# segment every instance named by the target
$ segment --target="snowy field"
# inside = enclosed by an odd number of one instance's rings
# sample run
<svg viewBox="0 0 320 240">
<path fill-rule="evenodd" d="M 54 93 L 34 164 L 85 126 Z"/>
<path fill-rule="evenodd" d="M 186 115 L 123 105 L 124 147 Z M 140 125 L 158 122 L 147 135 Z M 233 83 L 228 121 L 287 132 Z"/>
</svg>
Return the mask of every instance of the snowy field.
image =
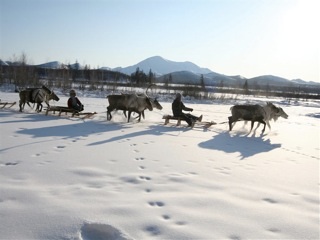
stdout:
<svg viewBox="0 0 320 240">
<path fill-rule="evenodd" d="M 261 135 L 262 126 L 249 134 L 249 124 L 237 123 L 232 132 L 228 132 L 227 118 L 234 101 L 226 102 L 212 101 L 208 102 L 184 101 L 187 106 L 194 108 L 193 115 L 203 115 L 203 120 L 220 123 L 208 129 L 177 127 L 172 124 L 165 126 L 161 116 L 171 113 L 171 99 L 160 99 L 163 110 L 146 111 L 146 118 L 139 123 L 135 121 L 127 122 L 121 112 L 116 113 L 111 122 L 106 120 L 107 99 L 101 97 L 79 95 L 87 111 L 98 111 L 93 119 L 84 120 L 38 114 L 26 105 L 24 113 L 19 113 L 17 104 L 10 109 L 0 109 L 0 130 L 1 134 L 0 159 L 0 239 L 75 239 L 88 240 L 111 239 L 229 239 L 233 240 L 254 239 L 319 239 L 319 198 L 320 102 L 312 101 L 289 102 L 282 99 L 267 99 L 276 105 L 282 107 L 290 118 L 271 122 L 272 129 Z M 1 101 L 18 101 L 18 93 L 0 92 Z M 239 98 L 237 103 L 265 103 L 266 99 L 249 99 Z M 54 105 L 66 105 L 67 97 L 59 93 L 60 101 L 50 103 Z"/>
</svg>

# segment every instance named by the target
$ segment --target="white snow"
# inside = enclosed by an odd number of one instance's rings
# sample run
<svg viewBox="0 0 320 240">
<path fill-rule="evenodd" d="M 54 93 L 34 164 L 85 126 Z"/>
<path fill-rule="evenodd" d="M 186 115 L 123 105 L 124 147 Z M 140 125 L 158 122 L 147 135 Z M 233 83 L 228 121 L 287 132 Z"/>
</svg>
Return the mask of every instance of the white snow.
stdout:
<svg viewBox="0 0 320 240">
<path fill-rule="evenodd" d="M 249 124 L 237 123 L 232 132 L 228 131 L 227 117 L 231 114 L 229 108 L 236 102 L 210 102 L 184 101 L 187 106 L 194 108 L 193 115 L 203 114 L 203 121 L 212 120 L 219 123 L 208 130 L 200 128 L 189 129 L 184 126 L 163 125 L 162 115 L 171 113 L 171 99 L 162 102 L 163 110 L 146 111 L 146 118 L 139 123 L 132 121 L 128 123 L 121 112 L 115 113 L 111 122 L 106 121 L 107 100 L 102 97 L 79 96 L 85 106 L 85 110 L 98 112 L 94 119 L 84 120 L 38 114 L 26 105 L 24 113 L 19 113 L 17 104 L 10 109 L 0 109 L 0 130 L 0 239 L 81 239 L 85 240 L 110 239 L 293 239 L 319 239 L 319 127 L 320 101 L 299 101 L 290 103 L 282 99 L 251 99 L 262 102 L 268 100 L 283 108 L 290 118 L 271 122 L 272 129 L 261 136 L 261 127 L 249 134 Z M 0 92 L 1 101 L 18 101 L 18 93 Z M 66 105 L 67 96 L 60 96 L 60 102 L 52 102 L 53 105 Z M 246 98 L 238 98 L 238 102 L 247 102 Z"/>
</svg>

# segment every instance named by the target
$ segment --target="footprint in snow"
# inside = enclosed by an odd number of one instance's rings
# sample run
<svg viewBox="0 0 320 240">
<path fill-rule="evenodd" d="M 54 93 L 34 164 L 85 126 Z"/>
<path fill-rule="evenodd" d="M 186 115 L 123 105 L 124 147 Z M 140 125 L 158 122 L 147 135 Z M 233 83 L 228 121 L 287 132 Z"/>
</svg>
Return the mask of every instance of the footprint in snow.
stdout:
<svg viewBox="0 0 320 240">
<path fill-rule="evenodd" d="M 166 215 L 162 215 L 162 218 L 165 220 L 169 220 L 171 217 L 170 216 L 165 214 Z"/>
<path fill-rule="evenodd" d="M 150 201 L 152 202 L 148 202 L 149 205 L 155 207 L 161 207 L 165 206 L 165 203 L 160 201 L 154 201 L 156 202 Z"/>
<path fill-rule="evenodd" d="M 151 180 L 151 177 L 143 176 L 138 177 L 143 180 L 147 180 L 147 181 Z"/>
<path fill-rule="evenodd" d="M 263 201 L 273 204 L 278 203 L 276 200 L 269 198 L 264 198 Z"/>
<path fill-rule="evenodd" d="M 37 163 L 38 165 L 43 166 L 44 165 L 49 164 L 53 161 L 49 160 L 45 160 L 47 161 L 42 161 Z"/>
<path fill-rule="evenodd" d="M 177 225 L 182 226 L 187 224 L 187 222 L 185 221 L 178 221 L 174 223 Z"/>
<path fill-rule="evenodd" d="M 60 145 L 55 147 L 57 150 L 61 150 L 65 148 L 66 148 L 66 146 Z"/>
<path fill-rule="evenodd" d="M 281 232 L 281 230 L 276 228 L 269 228 L 271 229 L 266 229 L 269 231 L 275 233 Z"/>
<path fill-rule="evenodd" d="M 82 240 L 107 240 L 111 239 L 124 240 L 129 240 L 131 239 L 119 230 L 116 228 L 110 225 L 98 223 L 84 223 L 80 231 L 80 236 Z"/>
<path fill-rule="evenodd" d="M 33 157 L 38 157 L 42 155 L 39 153 L 31 155 Z"/>
<path fill-rule="evenodd" d="M 147 226 L 143 229 L 153 236 L 156 236 L 161 234 L 161 231 L 159 227 L 155 225 L 149 225 Z"/>
<path fill-rule="evenodd" d="M 8 166 L 14 166 L 20 163 L 17 162 L 8 162 L 3 165 Z"/>
<path fill-rule="evenodd" d="M 237 235 L 232 235 L 228 237 L 232 240 L 241 240 L 241 237 Z"/>
</svg>

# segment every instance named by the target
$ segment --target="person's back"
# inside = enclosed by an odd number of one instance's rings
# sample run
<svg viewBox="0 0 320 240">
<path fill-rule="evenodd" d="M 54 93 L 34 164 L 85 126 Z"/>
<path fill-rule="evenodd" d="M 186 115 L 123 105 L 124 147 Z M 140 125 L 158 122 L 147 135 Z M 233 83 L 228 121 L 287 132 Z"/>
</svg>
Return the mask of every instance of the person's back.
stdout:
<svg viewBox="0 0 320 240">
<path fill-rule="evenodd" d="M 194 111 L 192 110 L 194 109 L 190 108 L 185 107 L 185 106 L 181 100 L 182 97 L 180 93 L 177 93 L 176 97 L 173 102 L 172 105 L 172 111 L 174 116 L 177 117 L 184 115 L 184 112 L 183 114 L 182 110 L 189 111 Z"/>
<path fill-rule="evenodd" d="M 182 103 L 181 100 L 180 100 L 176 98 L 173 102 L 172 105 L 172 110 L 173 114 L 175 117 L 179 117 L 182 113 L 182 105 L 181 107 Z"/>
<path fill-rule="evenodd" d="M 75 90 L 71 89 L 73 90 L 70 90 L 69 95 L 70 93 L 70 98 L 68 100 L 67 105 L 68 103 L 68 108 L 70 108 L 74 109 L 78 111 L 83 111 L 84 109 L 83 105 L 82 104 L 78 98 L 77 99 Z"/>
<path fill-rule="evenodd" d="M 187 122 L 189 126 L 193 126 L 195 121 L 201 121 L 202 119 L 202 115 L 199 117 L 194 116 L 190 114 L 183 113 L 183 109 L 185 111 L 193 111 L 193 109 L 191 108 L 186 107 L 181 100 L 182 97 L 180 93 L 178 93 L 172 104 L 172 110 L 174 117 L 179 117 Z"/>
</svg>

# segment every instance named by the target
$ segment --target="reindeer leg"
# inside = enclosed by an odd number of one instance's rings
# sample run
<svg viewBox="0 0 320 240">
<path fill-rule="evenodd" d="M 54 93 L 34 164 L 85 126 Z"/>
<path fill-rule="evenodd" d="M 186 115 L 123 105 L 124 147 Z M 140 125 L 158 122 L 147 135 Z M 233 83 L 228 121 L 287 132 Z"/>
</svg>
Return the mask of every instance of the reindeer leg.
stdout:
<svg viewBox="0 0 320 240">
<path fill-rule="evenodd" d="M 31 107 L 30 103 L 28 101 L 27 104 L 30 108 L 32 108 L 34 107 Z M 25 106 L 25 103 L 24 104 Z"/>
<path fill-rule="evenodd" d="M 228 117 L 229 123 L 229 131 L 231 131 L 233 127 L 232 125 L 233 121 L 233 119 L 230 115 L 230 117 Z"/>
<path fill-rule="evenodd" d="M 258 122 L 263 124 L 264 126 L 262 131 L 262 135 L 264 132 L 266 127 L 266 123 L 263 119 L 259 119 Z"/>
<path fill-rule="evenodd" d="M 251 126 L 250 133 L 252 131 L 254 124 L 255 121 L 253 119 L 251 122 Z"/>
<path fill-rule="evenodd" d="M 263 121 L 264 127 L 262 131 L 262 135 L 264 132 L 266 127 L 266 123 L 264 122 Z"/>
<path fill-rule="evenodd" d="M 109 120 L 109 122 L 112 118 L 111 112 L 114 110 L 112 107 L 108 106 L 107 109 L 107 120 Z"/>
<path fill-rule="evenodd" d="M 19 100 L 19 106 L 20 110 L 19 110 L 21 113 L 23 108 L 22 107 L 23 104 L 21 100 Z"/>
<path fill-rule="evenodd" d="M 271 126 L 269 121 L 266 121 L 266 123 L 269 129 L 271 130 Z"/>
<path fill-rule="evenodd" d="M 37 106 L 38 113 L 39 112 L 43 111 L 42 110 L 42 106 L 43 108 L 42 103 L 38 103 Z"/>
<path fill-rule="evenodd" d="M 126 122 L 129 122 L 131 114 L 131 111 L 128 111 L 128 121 Z"/>
<path fill-rule="evenodd" d="M 109 122 L 112 118 L 111 112 L 107 112 L 107 120 L 109 120 Z"/>
</svg>

